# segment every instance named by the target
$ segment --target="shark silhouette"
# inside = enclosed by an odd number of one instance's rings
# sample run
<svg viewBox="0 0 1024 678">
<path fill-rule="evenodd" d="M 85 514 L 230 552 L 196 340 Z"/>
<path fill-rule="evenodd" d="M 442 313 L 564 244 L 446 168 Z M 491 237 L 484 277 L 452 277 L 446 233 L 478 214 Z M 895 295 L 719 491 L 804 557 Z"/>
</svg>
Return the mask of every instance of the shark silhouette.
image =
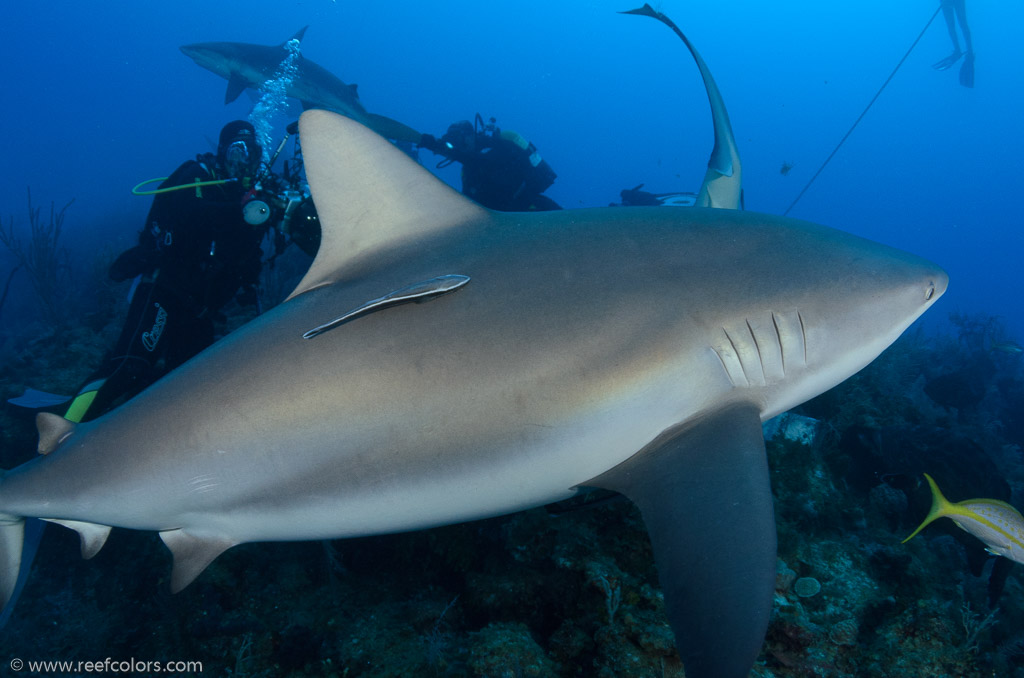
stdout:
<svg viewBox="0 0 1024 678">
<path fill-rule="evenodd" d="M 317 108 L 330 110 L 360 122 L 385 137 L 393 140 L 417 143 L 422 139 L 420 133 L 398 121 L 366 111 L 359 99 L 356 85 L 348 85 L 327 70 L 300 54 L 296 65 L 297 74 L 287 85 L 286 95 L 300 100 L 306 109 Z M 231 103 L 247 88 L 258 89 L 274 77 L 283 60 L 288 56 L 287 41 L 278 45 L 262 45 L 234 42 L 208 42 L 181 46 L 180 50 L 200 66 L 228 80 L 224 103 Z M 291 38 L 301 42 L 308 27 L 304 27 Z"/>
<path fill-rule="evenodd" d="M 645 3 L 642 7 L 621 13 L 630 15 L 647 16 L 662 22 L 676 33 L 693 57 L 704 83 L 710 106 L 714 136 L 714 145 L 709 158 L 708 167 L 702 186 L 694 202 L 697 207 L 715 207 L 733 209 L 742 208 L 743 201 L 742 186 L 742 170 L 738 149 L 724 101 L 709 68 L 693 44 L 670 18 Z"/>
<path fill-rule="evenodd" d="M 772 602 L 775 574 L 775 529 L 761 422 L 824 391 L 866 366 L 946 290 L 947 274 L 927 260 L 832 229 L 782 217 L 724 209 L 605 208 L 522 214 L 489 212 L 456 193 L 381 137 L 353 120 L 315 109 L 300 119 L 307 174 L 323 229 L 322 246 L 308 273 L 287 301 L 220 341 L 121 407 L 91 422 L 76 425 L 54 415 L 38 415 L 41 455 L 0 478 L 0 597 L 6 603 L 17 581 L 25 517 L 38 517 L 78 530 L 86 558 L 100 550 L 112 526 L 157 531 L 173 554 L 172 589 L 181 590 L 224 550 L 242 542 L 338 538 L 412 530 L 508 513 L 569 498 L 585 486 L 621 491 L 639 506 L 651 537 L 668 612 L 689 677 L 745 677 L 761 647 Z"/>
</svg>

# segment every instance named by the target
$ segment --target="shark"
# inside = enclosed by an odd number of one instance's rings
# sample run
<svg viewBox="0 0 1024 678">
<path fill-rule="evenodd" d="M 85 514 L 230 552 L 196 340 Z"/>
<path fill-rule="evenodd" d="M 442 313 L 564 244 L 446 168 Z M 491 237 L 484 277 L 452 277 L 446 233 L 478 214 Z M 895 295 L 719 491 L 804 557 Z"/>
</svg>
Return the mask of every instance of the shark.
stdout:
<svg viewBox="0 0 1024 678">
<path fill-rule="evenodd" d="M 0 602 L 8 602 L 18 579 L 26 518 L 40 518 L 78 531 L 84 557 L 96 555 L 113 527 L 157 531 L 172 555 L 171 589 L 182 590 L 227 548 L 246 542 L 331 539 L 416 530 L 514 512 L 571 498 L 589 487 L 616 491 L 638 505 L 651 539 L 667 612 L 688 677 L 746 677 L 761 648 L 772 605 L 776 564 L 776 537 L 762 422 L 834 386 L 867 365 L 945 292 L 949 278 L 941 268 L 923 258 L 828 227 L 784 217 L 731 209 L 598 208 L 535 213 L 493 213 L 466 199 L 366 126 L 330 111 L 310 109 L 299 118 L 307 175 L 323 229 L 321 246 L 308 272 L 286 301 L 224 338 L 123 405 L 91 422 L 75 424 L 53 414 L 37 415 L 40 455 L 0 476 Z"/>
<path fill-rule="evenodd" d="M 301 29 L 289 40 L 277 45 L 263 45 L 235 42 L 207 42 L 184 45 L 178 48 L 198 65 L 226 79 L 228 83 L 225 95 L 225 104 L 233 102 L 245 89 L 259 90 L 268 80 L 274 79 L 277 70 L 290 53 L 286 46 L 293 40 L 301 44 L 308 26 Z M 299 100 L 305 109 L 318 108 L 333 111 L 362 123 L 388 139 L 417 144 L 423 136 L 411 127 L 390 118 L 368 112 L 359 99 L 357 86 L 347 84 L 319 65 L 299 53 L 296 65 L 296 75 L 287 83 L 286 95 Z"/>
<path fill-rule="evenodd" d="M 743 204 L 742 181 L 742 168 L 738 148 L 723 97 L 708 66 L 692 42 L 670 18 L 645 3 L 642 7 L 620 13 L 629 15 L 648 16 L 665 24 L 681 39 L 695 61 L 704 84 L 711 112 L 714 144 L 709 159 L 708 168 L 694 204 L 699 207 L 711 207 L 729 209 L 741 209 Z"/>
</svg>

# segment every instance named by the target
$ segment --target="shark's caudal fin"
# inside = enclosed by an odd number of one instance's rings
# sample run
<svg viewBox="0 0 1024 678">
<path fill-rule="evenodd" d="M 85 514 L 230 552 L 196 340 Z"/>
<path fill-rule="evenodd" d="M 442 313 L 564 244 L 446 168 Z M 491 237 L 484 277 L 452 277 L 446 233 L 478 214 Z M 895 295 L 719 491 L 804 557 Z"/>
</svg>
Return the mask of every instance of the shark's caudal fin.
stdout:
<svg viewBox="0 0 1024 678">
<path fill-rule="evenodd" d="M 21 516 L 0 513 L 0 611 L 0 628 L 6 622 L 25 582 L 45 526 L 45 521 L 53 522 L 77 531 L 80 536 L 83 558 L 91 558 L 102 548 L 111 530 L 110 526 L 79 521 L 41 518 L 27 520 Z M 44 455 L 54 452 L 73 433 L 76 423 L 52 413 L 40 412 L 36 418 L 39 437 L 37 452 Z M 3 472 L 0 470 L 0 493 L 3 493 Z"/>
<path fill-rule="evenodd" d="M 714 145 L 709 161 L 707 171 L 696 201 L 696 206 L 735 209 L 742 209 L 742 170 L 737 146 L 723 98 L 709 69 L 699 53 L 682 31 L 665 15 L 653 9 L 648 3 L 642 7 L 622 13 L 652 17 L 667 25 L 681 38 L 693 57 L 704 81 L 711 110 L 714 133 Z"/>
<path fill-rule="evenodd" d="M 0 513 L 0 605 L 4 608 L 13 603 L 16 588 L 18 587 L 19 575 L 22 570 L 22 556 L 25 531 L 25 518 Z M 0 481 L 0 491 L 2 491 L 2 481 Z"/>
<path fill-rule="evenodd" d="M 689 678 L 746 678 L 762 646 L 772 606 L 776 568 L 776 536 L 766 456 L 759 413 L 753 405 L 736 405 L 710 414 L 677 430 L 667 432 L 625 462 L 585 484 L 621 492 L 639 506 L 649 533 L 669 618 L 676 635 L 679 652 Z"/>
<path fill-rule="evenodd" d="M 347 267 L 379 250 L 398 245 L 411 238 L 453 227 L 486 216 L 486 210 L 460 195 L 383 138 L 359 123 L 329 111 L 309 110 L 300 117 L 300 133 L 303 143 L 305 168 L 322 230 L 321 246 L 307 274 L 289 298 L 339 279 Z"/>
<path fill-rule="evenodd" d="M 4 568 L 0 576 L 0 596 L 0 630 L 4 627 L 9 620 L 24 587 L 45 528 L 45 522 L 35 519 L 26 519 L 21 521 L 20 530 L 17 524 L 8 525 L 3 516 L 0 516 L 0 565 Z M 11 570 L 8 560 L 15 548 L 20 550 L 20 560 L 17 571 Z M 13 588 L 8 588 L 13 574 Z M 22 543 L 17 543 L 19 536 Z M 14 539 L 9 543 L 9 537 Z"/>
</svg>

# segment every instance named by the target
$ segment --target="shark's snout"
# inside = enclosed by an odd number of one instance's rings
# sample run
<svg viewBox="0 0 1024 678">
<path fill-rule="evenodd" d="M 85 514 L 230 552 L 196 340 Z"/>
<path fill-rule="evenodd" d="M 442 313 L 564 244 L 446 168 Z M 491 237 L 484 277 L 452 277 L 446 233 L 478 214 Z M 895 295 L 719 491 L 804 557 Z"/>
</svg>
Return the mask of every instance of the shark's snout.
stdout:
<svg viewBox="0 0 1024 678">
<path fill-rule="evenodd" d="M 931 276 L 925 290 L 925 300 L 932 303 L 938 299 L 946 292 L 949 282 L 949 276 L 944 270 L 936 266 L 934 271 Z"/>
</svg>

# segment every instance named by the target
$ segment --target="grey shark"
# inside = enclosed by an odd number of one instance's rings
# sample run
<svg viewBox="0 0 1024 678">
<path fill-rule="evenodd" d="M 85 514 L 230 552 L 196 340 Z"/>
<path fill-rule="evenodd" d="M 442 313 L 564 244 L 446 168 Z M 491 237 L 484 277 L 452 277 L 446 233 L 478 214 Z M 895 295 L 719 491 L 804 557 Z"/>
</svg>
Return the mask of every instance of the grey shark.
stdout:
<svg viewBox="0 0 1024 678">
<path fill-rule="evenodd" d="M 76 425 L 51 414 L 39 416 L 41 455 L 0 478 L 0 594 L 6 602 L 17 578 L 24 517 L 48 519 L 79 531 L 85 557 L 99 552 L 112 526 L 157 531 L 173 555 L 172 588 L 180 591 L 226 548 L 245 542 L 326 539 L 414 530 L 513 512 L 569 498 L 587 486 L 619 491 L 639 505 L 651 537 L 667 609 L 690 678 L 746 676 L 762 645 L 773 596 L 776 561 L 774 517 L 761 422 L 834 386 L 869 363 L 945 292 L 948 277 L 939 267 L 916 256 L 826 227 L 766 214 L 721 209 L 605 208 L 522 214 L 489 212 L 455 192 L 372 131 L 347 118 L 319 110 L 305 112 L 299 122 L 308 177 L 323 229 L 322 245 L 308 273 L 288 300 L 220 341 L 121 407 L 91 422 Z"/>
<path fill-rule="evenodd" d="M 368 112 L 359 100 L 356 85 L 348 85 L 327 70 L 299 54 L 297 66 L 297 76 L 287 85 L 287 95 L 300 100 L 306 109 L 317 108 L 330 110 L 360 122 L 387 138 L 417 144 L 422 137 L 419 132 L 395 120 Z M 216 42 L 198 43 L 181 46 L 180 50 L 200 66 L 228 80 L 224 103 L 231 103 L 247 88 L 258 90 L 264 83 L 273 78 L 281 63 L 288 56 L 287 41 L 278 45 L 263 45 L 235 42 Z M 290 39 L 301 41 L 308 27 L 304 27 Z"/>
<path fill-rule="evenodd" d="M 695 206 L 734 209 L 742 209 L 742 169 L 737 146 L 723 97 L 708 67 L 694 45 L 670 18 L 646 4 L 640 8 L 621 13 L 651 17 L 662 22 L 675 32 L 693 56 L 705 86 L 711 112 L 714 136 L 714 143 L 705 177 L 695 202 Z"/>
</svg>

